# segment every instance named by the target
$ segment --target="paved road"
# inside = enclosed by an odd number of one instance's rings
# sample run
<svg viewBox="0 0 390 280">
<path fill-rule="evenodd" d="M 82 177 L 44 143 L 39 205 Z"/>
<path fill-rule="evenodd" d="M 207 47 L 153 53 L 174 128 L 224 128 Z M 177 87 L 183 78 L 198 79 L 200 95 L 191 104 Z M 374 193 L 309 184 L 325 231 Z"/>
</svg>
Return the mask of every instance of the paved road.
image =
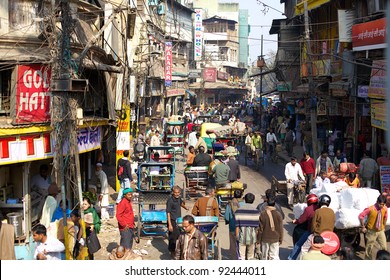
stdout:
<svg viewBox="0 0 390 280">
<path fill-rule="evenodd" d="M 265 166 L 260 168 L 258 171 L 254 170 L 253 165 L 249 160 L 248 166 L 244 166 L 244 159 L 240 158 L 242 178 L 241 181 L 249 186 L 246 191 L 256 195 L 255 204 L 256 205 L 262 202 L 261 195 L 263 195 L 266 189 L 270 188 L 270 180 L 273 175 L 279 178 L 284 178 L 284 162 L 281 161 L 279 164 L 275 164 L 270 161 L 265 160 Z M 116 247 L 120 239 L 115 218 L 103 223 L 102 230 L 99 236 L 101 242 L 102 248 L 99 252 L 95 254 L 95 259 L 107 259 L 108 254 L 112 249 Z M 166 260 L 170 259 L 167 249 L 167 239 L 163 237 L 142 237 L 140 244 L 135 244 L 135 250 L 145 249 L 149 254 L 144 256 L 145 259 L 159 259 Z M 281 259 L 286 259 L 291 249 L 292 243 L 291 235 L 293 227 L 291 225 L 292 211 L 284 207 L 288 204 L 285 196 L 278 195 L 277 202 L 281 204 L 286 215 L 284 223 L 285 231 L 284 240 L 280 250 L 280 255 Z M 223 259 L 228 259 L 228 249 L 229 245 L 228 234 L 228 226 L 220 219 L 217 235 L 221 246 Z M 176 164 L 177 170 L 175 181 L 179 186 L 183 186 L 184 181 L 183 168 L 183 162 L 179 160 Z M 191 209 L 196 199 L 186 200 L 186 203 Z M 138 206 L 134 203 L 134 211 L 138 213 Z M 182 216 L 188 213 L 182 209 Z"/>
</svg>

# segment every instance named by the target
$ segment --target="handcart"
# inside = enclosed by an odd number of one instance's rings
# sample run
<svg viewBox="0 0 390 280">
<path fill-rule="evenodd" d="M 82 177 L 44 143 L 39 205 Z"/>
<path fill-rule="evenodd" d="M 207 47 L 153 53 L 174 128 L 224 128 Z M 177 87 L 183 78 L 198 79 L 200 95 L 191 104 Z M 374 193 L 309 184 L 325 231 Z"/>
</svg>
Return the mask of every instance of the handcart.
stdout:
<svg viewBox="0 0 390 280">
<path fill-rule="evenodd" d="M 138 203 L 138 211 L 137 230 L 138 236 L 145 235 L 164 235 L 168 232 L 167 223 L 167 218 L 165 206 L 168 199 L 171 194 L 171 190 L 174 184 L 174 165 L 170 163 L 142 163 L 138 169 L 138 185 L 137 185 L 139 194 Z"/>
<path fill-rule="evenodd" d="M 208 171 L 209 166 L 201 166 L 197 167 L 193 166 L 187 166 L 184 171 L 185 181 L 185 187 L 183 193 L 184 197 L 187 197 L 187 195 L 192 196 L 196 196 L 198 192 L 203 191 L 201 192 L 205 191 L 205 190 L 208 185 L 208 180 L 209 176 Z"/>
<path fill-rule="evenodd" d="M 208 260 L 220 260 L 222 259 L 220 243 L 216 236 L 216 232 L 218 227 L 218 217 L 214 216 L 194 216 L 195 223 L 195 227 L 199 230 L 206 236 L 208 243 Z M 176 221 L 179 228 L 182 232 L 182 224 L 183 220 L 180 216 Z"/>
<path fill-rule="evenodd" d="M 306 187 L 305 182 L 301 181 L 303 182 L 299 185 L 294 187 L 294 191 L 293 200 L 294 203 L 303 203 L 305 202 L 306 192 Z M 276 192 L 274 193 L 279 193 L 283 194 L 287 196 L 287 181 L 285 180 L 277 180 L 275 176 L 272 176 L 271 185 L 271 189 Z"/>
<path fill-rule="evenodd" d="M 247 190 L 247 185 L 246 183 L 242 183 L 237 181 L 237 182 L 228 183 L 225 187 L 219 188 L 216 189 L 215 193 L 218 203 L 221 216 L 222 215 L 224 215 L 226 208 L 226 207 L 229 202 L 234 196 L 234 191 L 238 189 L 242 191 L 243 194 L 246 188 Z"/>
</svg>

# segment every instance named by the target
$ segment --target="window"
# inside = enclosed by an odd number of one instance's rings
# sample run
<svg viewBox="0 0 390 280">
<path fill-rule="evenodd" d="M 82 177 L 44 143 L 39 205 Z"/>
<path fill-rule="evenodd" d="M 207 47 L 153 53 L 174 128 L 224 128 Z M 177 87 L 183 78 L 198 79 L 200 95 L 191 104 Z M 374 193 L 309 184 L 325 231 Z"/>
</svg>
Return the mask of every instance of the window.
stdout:
<svg viewBox="0 0 390 280">
<path fill-rule="evenodd" d="M 12 70 L 3 70 L 5 71 L 0 71 L 0 114 L 2 115 L 6 114 L 9 115 L 10 111 L 10 105 L 11 101 L 10 96 L 11 98 L 10 91 L 11 71 Z"/>
</svg>

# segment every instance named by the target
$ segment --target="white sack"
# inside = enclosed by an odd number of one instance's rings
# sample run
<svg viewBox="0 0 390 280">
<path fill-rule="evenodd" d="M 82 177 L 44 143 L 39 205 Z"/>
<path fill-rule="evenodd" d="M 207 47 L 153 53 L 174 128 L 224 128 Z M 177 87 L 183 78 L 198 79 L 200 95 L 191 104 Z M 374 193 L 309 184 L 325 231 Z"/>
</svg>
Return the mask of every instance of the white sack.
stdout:
<svg viewBox="0 0 390 280">
<path fill-rule="evenodd" d="M 305 203 L 298 203 L 293 206 L 293 212 L 295 219 L 299 219 L 299 217 L 303 214 L 304 210 L 307 206 L 307 204 Z"/>
<path fill-rule="evenodd" d="M 360 222 L 358 218 L 359 215 L 362 211 L 355 209 L 340 208 L 336 213 L 336 220 L 335 227 L 339 229 L 346 229 L 351 228 L 360 227 Z"/>
</svg>

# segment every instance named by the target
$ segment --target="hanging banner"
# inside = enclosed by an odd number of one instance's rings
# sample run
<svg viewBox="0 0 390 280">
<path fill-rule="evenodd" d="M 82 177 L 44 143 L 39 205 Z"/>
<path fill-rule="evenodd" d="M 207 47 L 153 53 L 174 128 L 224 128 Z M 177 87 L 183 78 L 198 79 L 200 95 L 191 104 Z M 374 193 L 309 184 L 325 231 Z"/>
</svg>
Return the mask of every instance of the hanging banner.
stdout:
<svg viewBox="0 0 390 280">
<path fill-rule="evenodd" d="M 386 22 L 386 18 L 382 18 L 380 19 L 371 21 L 364 23 L 353 25 L 352 30 L 352 41 L 353 51 L 359 51 L 377 49 L 386 48 L 386 35 L 387 31 Z"/>
<path fill-rule="evenodd" d="M 352 42 L 352 28 L 354 20 L 356 17 L 356 11 L 354 10 L 338 10 L 338 17 L 339 37 L 339 41 L 342 42 L 348 42 L 348 43 Z"/>
<path fill-rule="evenodd" d="M 118 117 L 118 123 L 116 137 L 116 161 L 118 164 L 118 160 L 123 157 L 123 152 L 126 150 L 130 150 L 130 141 L 131 143 L 130 134 L 130 117 L 131 113 L 129 107 L 126 108 L 119 112 Z M 118 192 L 120 188 L 120 183 L 116 175 L 116 191 Z M 116 166 L 118 165 L 117 163 Z"/>
<path fill-rule="evenodd" d="M 202 58 L 203 40 L 202 14 L 202 9 L 194 9 L 195 13 L 194 26 L 194 60 L 199 62 Z"/>
<path fill-rule="evenodd" d="M 390 193 L 390 166 L 380 166 L 380 175 L 381 193 L 387 192 L 385 193 Z"/>
<path fill-rule="evenodd" d="M 166 42 L 165 45 L 165 86 L 172 86 L 172 42 Z"/>
<path fill-rule="evenodd" d="M 13 124 L 24 124 L 43 123 L 50 122 L 50 106 L 51 94 L 49 91 L 51 72 L 49 66 L 45 66 L 40 64 L 33 64 L 29 65 L 17 65 L 13 74 L 13 78 L 16 82 L 15 91 L 15 101 L 13 104 Z"/>
<path fill-rule="evenodd" d="M 370 84 L 368 88 L 368 97 L 371 98 L 382 99 L 386 99 L 387 94 L 386 93 L 386 61 L 384 60 L 374 60 L 372 64 L 373 68 L 371 69 L 371 73 Z"/>
</svg>

